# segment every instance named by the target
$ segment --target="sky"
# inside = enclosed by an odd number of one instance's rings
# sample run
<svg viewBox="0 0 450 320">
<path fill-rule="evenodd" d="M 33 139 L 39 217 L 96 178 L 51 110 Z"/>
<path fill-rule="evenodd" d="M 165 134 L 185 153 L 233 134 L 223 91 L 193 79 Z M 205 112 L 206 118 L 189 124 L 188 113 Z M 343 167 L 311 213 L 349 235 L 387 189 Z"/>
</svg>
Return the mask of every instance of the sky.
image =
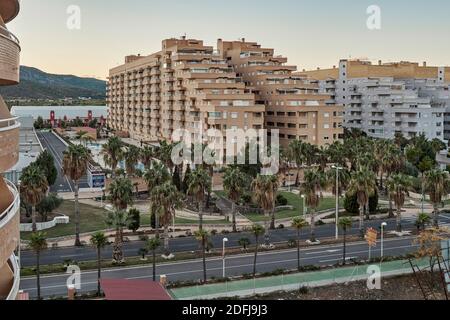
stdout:
<svg viewBox="0 0 450 320">
<path fill-rule="evenodd" d="M 290 64 L 297 65 L 300 70 L 337 65 L 340 59 L 353 58 L 367 58 L 374 61 L 427 61 L 429 65 L 450 66 L 450 20 L 448 16 L 450 9 L 450 1 L 443 0 L 245 0 L 43 0 L 21 0 L 21 13 L 8 27 L 20 40 L 22 45 L 21 64 L 39 68 L 49 73 L 70 74 L 106 79 L 109 69 L 123 63 L 125 55 L 138 53 L 146 55 L 161 50 L 161 40 L 166 38 L 179 37 L 186 34 L 188 38 L 204 40 L 207 45 L 216 45 L 217 39 L 236 40 L 243 38 L 260 43 L 263 47 L 276 48 L 276 54 L 287 55 Z M 372 5 L 380 7 L 381 29 L 371 30 L 367 27 L 367 8 Z M 75 19 L 74 11 L 68 12 L 75 4 L 80 10 L 80 19 Z"/>
</svg>

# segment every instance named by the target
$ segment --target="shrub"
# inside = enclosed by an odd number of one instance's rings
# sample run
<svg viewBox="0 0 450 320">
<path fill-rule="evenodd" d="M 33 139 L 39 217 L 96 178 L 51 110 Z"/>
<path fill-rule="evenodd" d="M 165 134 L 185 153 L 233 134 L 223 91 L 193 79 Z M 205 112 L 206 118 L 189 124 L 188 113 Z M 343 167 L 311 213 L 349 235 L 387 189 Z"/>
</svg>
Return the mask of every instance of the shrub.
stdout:
<svg viewBox="0 0 450 320">
<path fill-rule="evenodd" d="M 359 214 L 359 205 L 357 199 L 357 195 L 351 195 L 347 193 L 344 200 L 344 207 L 347 212 L 352 214 L 355 215 Z M 379 199 L 378 193 L 377 191 L 374 195 L 369 198 L 369 212 L 372 214 L 377 212 Z"/>
<path fill-rule="evenodd" d="M 276 205 L 279 206 L 284 206 L 288 205 L 288 201 L 286 197 L 281 194 L 278 194 L 276 200 Z"/>
<path fill-rule="evenodd" d="M 297 240 L 293 239 L 289 239 L 291 240 L 288 240 L 288 247 L 292 248 L 297 246 Z"/>
<path fill-rule="evenodd" d="M 309 288 L 304 286 L 299 289 L 299 294 L 304 295 L 308 294 L 309 290 Z"/>
<path fill-rule="evenodd" d="M 132 209 L 130 209 L 128 215 L 129 215 L 128 228 L 130 230 L 134 232 L 136 232 L 140 227 L 140 211 L 134 208 Z"/>
<path fill-rule="evenodd" d="M 284 229 L 285 228 L 284 224 L 280 224 L 278 227 L 278 229 Z"/>
</svg>

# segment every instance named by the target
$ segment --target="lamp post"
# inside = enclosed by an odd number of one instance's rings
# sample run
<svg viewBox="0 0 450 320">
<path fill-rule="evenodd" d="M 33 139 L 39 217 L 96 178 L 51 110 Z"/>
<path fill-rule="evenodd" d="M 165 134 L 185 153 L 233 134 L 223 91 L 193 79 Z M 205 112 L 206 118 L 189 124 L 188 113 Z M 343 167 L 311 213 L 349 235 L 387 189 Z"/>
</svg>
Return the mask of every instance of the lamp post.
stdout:
<svg viewBox="0 0 450 320">
<path fill-rule="evenodd" d="M 302 214 L 303 213 L 300 217 L 304 217 L 306 214 L 306 206 L 305 195 L 301 195 L 301 196 L 303 203 L 303 210 Z"/>
<path fill-rule="evenodd" d="M 381 259 L 383 258 L 384 254 L 384 230 L 386 226 L 387 228 L 387 223 L 385 222 L 384 221 L 381 225 Z"/>
<path fill-rule="evenodd" d="M 337 241 L 339 238 L 339 194 L 339 170 L 343 170 L 343 168 L 335 165 L 333 165 L 332 168 L 336 170 L 336 208 L 335 227 L 335 235 Z"/>
<path fill-rule="evenodd" d="M 229 241 L 228 238 L 224 238 L 223 241 L 223 278 L 227 277 L 226 276 L 225 265 L 226 249 L 226 243 Z"/>
</svg>

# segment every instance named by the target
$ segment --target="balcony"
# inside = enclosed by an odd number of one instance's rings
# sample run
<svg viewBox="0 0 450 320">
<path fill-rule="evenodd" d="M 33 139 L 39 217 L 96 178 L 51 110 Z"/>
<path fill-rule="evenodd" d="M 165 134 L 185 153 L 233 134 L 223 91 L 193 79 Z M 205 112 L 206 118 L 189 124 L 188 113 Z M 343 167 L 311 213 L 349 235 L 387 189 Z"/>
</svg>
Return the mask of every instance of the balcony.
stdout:
<svg viewBox="0 0 450 320">
<path fill-rule="evenodd" d="M 0 26 L 0 52 L 2 53 L 0 56 L 0 85 L 13 85 L 19 83 L 20 66 L 20 43 L 16 36 L 3 26 Z"/>
<path fill-rule="evenodd" d="M 4 172 L 7 171 L 17 163 L 19 154 L 19 131 L 20 123 L 16 122 L 18 118 L 9 118 L 7 119 L 0 119 L 0 172 Z M 0 110 L 2 107 L 0 104 Z"/>
</svg>

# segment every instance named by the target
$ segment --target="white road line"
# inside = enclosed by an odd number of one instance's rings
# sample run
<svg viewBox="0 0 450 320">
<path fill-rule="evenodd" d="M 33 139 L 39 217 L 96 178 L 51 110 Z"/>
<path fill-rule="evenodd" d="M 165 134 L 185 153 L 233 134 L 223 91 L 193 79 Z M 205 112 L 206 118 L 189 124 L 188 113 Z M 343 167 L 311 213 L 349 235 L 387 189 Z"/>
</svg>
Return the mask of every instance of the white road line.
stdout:
<svg viewBox="0 0 450 320">
<path fill-rule="evenodd" d="M 335 258 L 337 259 L 332 259 L 319 261 L 319 263 L 325 263 L 339 261 L 343 259 L 341 258 Z M 355 256 L 351 257 L 346 257 L 346 261 L 356 259 L 358 258 L 358 256 Z"/>
</svg>

